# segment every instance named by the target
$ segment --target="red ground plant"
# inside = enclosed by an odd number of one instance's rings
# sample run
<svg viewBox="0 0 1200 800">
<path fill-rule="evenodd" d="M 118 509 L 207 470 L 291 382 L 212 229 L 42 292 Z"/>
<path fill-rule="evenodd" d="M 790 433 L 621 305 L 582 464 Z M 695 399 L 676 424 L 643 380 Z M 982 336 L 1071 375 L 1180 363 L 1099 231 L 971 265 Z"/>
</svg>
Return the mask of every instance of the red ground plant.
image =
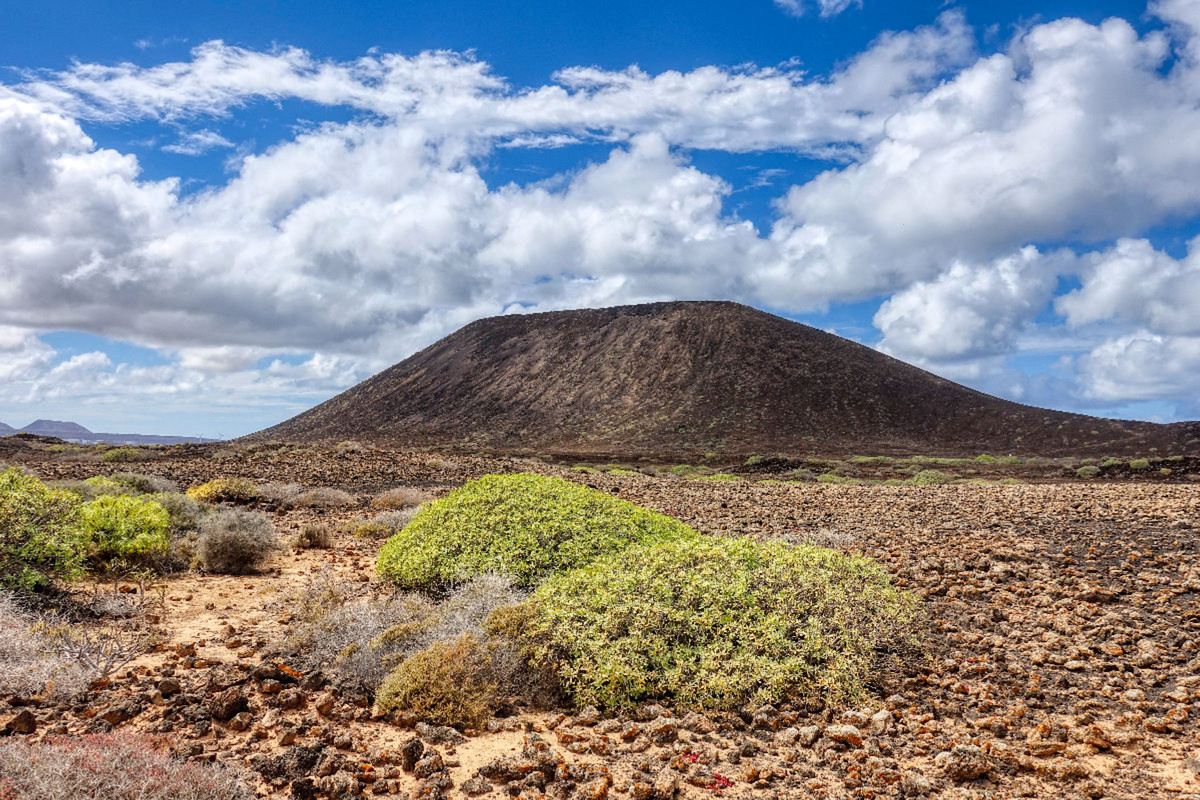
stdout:
<svg viewBox="0 0 1200 800">
<path fill-rule="evenodd" d="M 252 795 L 232 773 L 222 767 L 186 762 L 171 755 L 166 740 L 128 735 L 92 735 L 79 737 L 50 737 L 38 743 L 15 737 L 0 743 L 0 800 L 80 800 L 98 798 L 109 800 L 248 800 Z"/>
</svg>

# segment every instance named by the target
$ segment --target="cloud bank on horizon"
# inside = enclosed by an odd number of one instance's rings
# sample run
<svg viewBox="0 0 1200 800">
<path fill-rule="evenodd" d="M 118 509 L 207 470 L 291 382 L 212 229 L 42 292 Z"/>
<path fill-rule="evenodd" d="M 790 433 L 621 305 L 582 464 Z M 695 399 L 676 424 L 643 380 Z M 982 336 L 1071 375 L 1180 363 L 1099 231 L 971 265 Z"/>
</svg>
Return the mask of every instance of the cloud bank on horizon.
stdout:
<svg viewBox="0 0 1200 800">
<path fill-rule="evenodd" d="M 270 406 L 280 419 L 361 379 L 474 319 L 493 314 L 676 299 L 730 299 L 796 317 L 869 300 L 867 344 L 946 376 L 1012 399 L 1076 410 L 1120 411 L 1153 402 L 1171 418 L 1200 417 L 1200 235 L 1175 252 L 1154 243 L 1156 232 L 1187 229 L 1200 210 L 1200 6 L 1187 0 L 1158 0 L 1147 9 L 1156 24 L 1141 33 L 1120 17 L 1094 24 L 1071 18 L 1039 22 L 988 53 L 961 11 L 946 11 L 931 25 L 883 35 L 830 73 L 812 76 L 794 65 L 697 68 L 681 72 L 565 66 L 544 86 L 514 86 L 470 53 L 367 53 L 351 61 L 328 60 L 296 47 L 256 50 L 211 40 L 192 49 L 190 60 L 149 65 L 80 63 L 0 84 L 0 367 L 8 391 L 0 415 L 53 402 L 109 406 L 150 402 L 165 415 Z M 813 178 L 779 190 L 768 221 L 757 224 L 738 215 L 729 177 L 700 168 L 701 153 L 786 154 L 823 165 Z M 167 153 L 227 156 L 227 176 L 193 191 L 187 177 L 147 179 L 137 156 L 97 144 L 96 131 L 148 122 L 161 130 Z M 222 125 L 267 104 L 336 108 L 344 118 L 312 123 L 297 115 L 287 137 L 264 149 L 242 147 Z M 596 152 L 580 158 L 538 181 L 489 183 L 484 164 L 507 151 Z M 102 347 L 66 356 L 44 334 L 66 330 L 147 348 L 160 358 L 127 361 Z M 852 3 L 820 0 L 819 14 L 838 14 Z M 1029 358 L 1053 364 L 1050 370 L 1026 370 Z"/>
</svg>

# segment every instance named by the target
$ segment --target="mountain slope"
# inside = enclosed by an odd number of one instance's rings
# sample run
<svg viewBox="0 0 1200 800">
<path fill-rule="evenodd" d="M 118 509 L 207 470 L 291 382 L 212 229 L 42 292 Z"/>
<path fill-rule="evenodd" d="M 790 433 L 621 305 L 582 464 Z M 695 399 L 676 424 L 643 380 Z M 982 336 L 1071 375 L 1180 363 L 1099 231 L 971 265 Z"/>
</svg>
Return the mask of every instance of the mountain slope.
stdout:
<svg viewBox="0 0 1200 800">
<path fill-rule="evenodd" d="M 1143 453 L 1155 446 L 1161 456 L 1200 446 L 1200 422 L 1169 425 L 1108 420 L 1029 407 L 982 394 L 840 337 L 731 302 L 678 302 L 488 318 L 475 322 L 323 404 L 248 439 L 292 441 L 358 439 L 415 446 L 578 455 L 665 456 L 716 451 L 729 454 L 826 452 L 867 453 Z"/>
<path fill-rule="evenodd" d="M 4 423 L 0 422 L 0 436 L 5 436 L 17 433 L 17 429 Z"/>
</svg>

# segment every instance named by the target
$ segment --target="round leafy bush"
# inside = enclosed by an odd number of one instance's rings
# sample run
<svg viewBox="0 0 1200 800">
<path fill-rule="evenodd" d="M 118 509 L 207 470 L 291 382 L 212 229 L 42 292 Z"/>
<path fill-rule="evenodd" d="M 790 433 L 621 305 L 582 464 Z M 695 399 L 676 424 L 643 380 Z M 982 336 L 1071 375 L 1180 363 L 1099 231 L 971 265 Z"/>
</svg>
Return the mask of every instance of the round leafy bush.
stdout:
<svg viewBox="0 0 1200 800">
<path fill-rule="evenodd" d="M 264 514 L 238 509 L 222 509 L 203 518 L 200 522 L 200 528 L 196 546 L 196 552 L 201 565 L 207 572 L 230 574 L 245 574 L 253 572 L 278 548 L 271 521 Z"/>
<path fill-rule="evenodd" d="M 1149 461 L 1146 459 L 1134 459 L 1129 462 L 1129 469 L 1136 471 L 1141 471 L 1149 469 L 1150 465 Z"/>
<path fill-rule="evenodd" d="M 955 476 L 938 470 L 929 469 L 918 472 L 909 480 L 909 484 L 919 486 L 948 484 L 955 480 Z"/>
<path fill-rule="evenodd" d="M 1088 479 L 1096 478 L 1101 474 L 1101 470 L 1099 467 L 1092 465 L 1086 465 L 1077 469 L 1076 473 L 1079 478 Z"/>
<path fill-rule="evenodd" d="M 574 571 L 549 578 L 531 596 L 533 615 L 527 631 L 541 662 L 556 666 L 566 689 L 579 704 L 627 709 L 647 700 L 670 700 L 683 707 L 727 709 L 811 697 L 833 704 L 861 700 L 875 673 L 918 651 L 919 605 L 916 597 L 893 588 L 885 571 L 874 560 L 813 546 L 696 536 L 652 546 L 635 546 Z"/>
<path fill-rule="evenodd" d="M 165 554 L 170 544 L 169 533 L 170 517 L 166 509 L 154 500 L 126 495 L 105 495 L 85 503 L 80 509 L 81 529 L 90 537 L 95 557 L 104 561 L 116 558 L 133 558 Z"/>
<path fill-rule="evenodd" d="M 240 478 L 219 478 L 191 488 L 186 491 L 187 496 L 201 502 L 214 503 L 227 502 L 236 503 L 252 501 L 257 498 L 258 493 L 254 483 L 248 479 Z"/>
<path fill-rule="evenodd" d="M 623 549 L 633 544 L 696 536 L 692 529 L 675 519 L 566 480 L 532 474 L 484 475 L 423 508 L 404 529 L 391 538 L 381 550 L 377 564 L 379 574 L 405 588 L 437 588 L 484 573 L 509 574 L 519 587 L 532 587 L 549 574 L 582 566 L 603 555 Z"/>
<path fill-rule="evenodd" d="M 145 461 L 151 459 L 151 454 L 147 451 L 134 447 L 119 447 L 104 452 L 100 457 L 100 461 L 106 463 L 128 463 Z"/>
<path fill-rule="evenodd" d="M 78 497 L 70 492 L 51 489 L 37 479 L 15 468 L 0 472 L 0 586 L 11 588 L 36 589 L 48 585 L 53 578 L 69 580 L 82 576 L 87 550 L 87 538 L 78 528 Z"/>
</svg>

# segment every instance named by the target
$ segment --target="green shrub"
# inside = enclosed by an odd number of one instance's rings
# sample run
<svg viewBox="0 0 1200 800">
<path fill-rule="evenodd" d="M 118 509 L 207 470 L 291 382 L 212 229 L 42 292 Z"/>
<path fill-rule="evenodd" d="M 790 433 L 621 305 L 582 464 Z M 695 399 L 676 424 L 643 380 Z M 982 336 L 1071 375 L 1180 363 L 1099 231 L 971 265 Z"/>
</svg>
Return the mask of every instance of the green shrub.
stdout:
<svg viewBox="0 0 1200 800">
<path fill-rule="evenodd" d="M 148 460 L 152 457 L 150 453 L 144 450 L 134 447 L 119 447 L 104 452 L 100 457 L 101 462 L 106 463 L 126 463 L 139 462 Z"/>
<path fill-rule="evenodd" d="M 1092 479 L 1097 477 L 1101 474 L 1101 470 L 1098 466 L 1091 465 L 1081 467 L 1076 470 L 1076 474 L 1079 478 L 1086 479 Z"/>
<path fill-rule="evenodd" d="M 1138 471 L 1149 469 L 1150 465 L 1149 461 L 1146 459 L 1132 459 L 1128 465 L 1131 470 Z"/>
<path fill-rule="evenodd" d="M 831 472 L 820 475 L 815 479 L 820 483 L 850 485 L 860 485 L 863 483 L 860 479 L 839 475 Z"/>
<path fill-rule="evenodd" d="M 55 578 L 69 580 L 82 576 L 88 541 L 78 528 L 78 498 L 71 493 L 49 488 L 36 478 L 15 468 L 0 472 L 0 585 L 9 588 L 35 589 L 45 587 Z"/>
<path fill-rule="evenodd" d="M 753 466 L 759 463 L 763 460 L 763 456 L 759 455 L 750 455 L 744 463 L 744 466 Z"/>
<path fill-rule="evenodd" d="M 188 489 L 186 495 L 198 501 L 210 503 L 228 502 L 235 503 L 248 502 L 254 500 L 258 495 L 256 487 L 252 481 L 242 478 L 219 478 Z"/>
<path fill-rule="evenodd" d="M 667 471 L 675 475 L 686 476 L 705 473 L 707 471 L 704 467 L 686 464 L 680 464 L 669 468 Z"/>
<path fill-rule="evenodd" d="M 606 469 L 606 473 L 610 475 L 625 476 L 632 476 L 639 477 L 643 476 L 643 473 L 633 470 L 621 468 Z"/>
<path fill-rule="evenodd" d="M 123 495 L 107 495 L 87 502 L 80 509 L 80 525 L 91 541 L 94 557 L 103 562 L 118 558 L 133 559 L 162 555 L 167 552 L 170 542 L 168 533 L 170 520 L 168 512 L 159 503 L 145 498 Z"/>
<path fill-rule="evenodd" d="M 737 482 L 742 480 L 741 476 L 730 473 L 715 473 L 713 474 L 693 476 L 697 480 L 711 481 L 718 482 Z"/>
<path fill-rule="evenodd" d="M 532 587 L 548 574 L 586 564 L 598 557 L 639 542 L 697 535 L 688 526 L 670 517 L 562 479 L 531 474 L 488 475 L 469 483 L 423 508 L 407 526 L 383 545 L 376 565 L 380 575 L 407 588 L 435 588 L 487 572 L 510 574 L 519 586 Z"/>
<path fill-rule="evenodd" d="M 403 660 L 384 680 L 376 693 L 376 707 L 382 711 L 402 709 L 412 712 L 419 718 L 436 724 L 480 728 L 500 704 L 498 685 L 491 679 L 489 649 L 473 635 L 466 634 L 453 641 L 441 641 Z"/>
<path fill-rule="evenodd" d="M 578 704 L 627 709 L 647 700 L 669 700 L 683 707 L 728 709 L 811 697 L 835 704 L 860 700 L 884 653 L 914 653 L 920 611 L 916 597 L 893 588 L 885 571 L 871 560 L 812 546 L 695 536 L 651 546 L 638 545 L 574 571 L 550 577 L 530 598 L 535 612 L 526 632 L 540 658 L 556 666 L 567 690 Z"/>
<path fill-rule="evenodd" d="M 855 456 L 850 459 L 850 463 L 859 464 L 870 464 L 875 463 L 884 464 L 891 463 L 895 460 L 891 457 L 883 456 Z"/>
<path fill-rule="evenodd" d="M 908 483 L 915 486 L 938 485 L 948 484 L 954 480 L 956 476 L 936 470 L 929 469 L 920 471 L 909 479 Z"/>
<path fill-rule="evenodd" d="M 1101 467 L 1111 467 L 1119 465 L 1123 462 L 1119 459 L 1115 458 L 1109 458 L 1102 462 Z"/>
<path fill-rule="evenodd" d="M 1173 470 L 1169 468 L 1161 468 L 1159 471 L 1161 475 L 1165 476 L 1169 476 L 1173 474 Z"/>
</svg>

